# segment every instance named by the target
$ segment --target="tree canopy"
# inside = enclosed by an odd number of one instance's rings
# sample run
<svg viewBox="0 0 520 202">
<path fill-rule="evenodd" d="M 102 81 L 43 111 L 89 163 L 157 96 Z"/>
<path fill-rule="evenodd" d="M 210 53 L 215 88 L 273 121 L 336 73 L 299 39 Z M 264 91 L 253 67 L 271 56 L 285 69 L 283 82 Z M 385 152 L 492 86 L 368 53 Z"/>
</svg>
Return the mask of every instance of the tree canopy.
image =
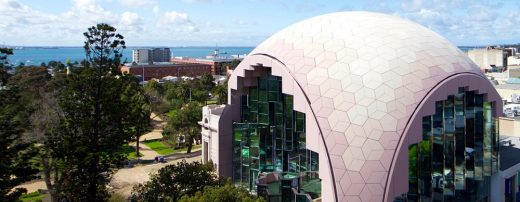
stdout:
<svg viewBox="0 0 520 202">
<path fill-rule="evenodd" d="M 196 102 L 192 102 L 185 105 L 180 109 L 174 111 L 169 120 L 167 128 L 165 130 L 165 134 L 168 138 L 169 135 L 171 139 L 178 139 L 175 137 L 179 137 L 179 135 L 184 139 L 187 147 L 187 153 L 190 153 L 194 140 L 200 140 L 201 136 L 200 131 L 200 127 L 198 123 L 202 118 L 202 109 L 201 105 Z"/>
<path fill-rule="evenodd" d="M 36 178 L 37 169 L 33 168 L 29 162 L 29 159 L 35 154 L 31 143 L 25 142 L 21 139 L 23 131 L 22 124 L 24 120 L 20 112 L 22 112 L 24 106 L 20 104 L 20 97 L 15 87 L 9 87 L 0 91 L 0 171 L 0 201 L 16 201 L 26 190 L 21 188 L 13 189 L 16 186 Z"/>
<path fill-rule="evenodd" d="M 163 202 L 178 201 L 183 195 L 191 196 L 198 192 L 203 190 L 207 186 L 217 186 L 223 183 L 223 180 L 219 179 L 213 171 L 213 168 L 211 164 L 202 164 L 199 162 L 187 163 L 185 160 L 176 164 L 167 166 L 160 169 L 157 174 L 152 174 L 148 182 L 134 186 L 130 199 L 130 201 L 149 202 Z"/>
<path fill-rule="evenodd" d="M 9 77 L 8 69 L 9 65 L 8 60 L 8 56 L 13 54 L 13 53 L 12 49 L 8 48 L 1 48 L 0 46 L 0 87 L 1 87 L 6 84 L 7 80 Z"/>
<path fill-rule="evenodd" d="M 185 195 L 178 201 L 180 202 L 224 202 L 222 201 L 229 202 L 261 202 L 265 201 L 263 198 L 251 195 L 247 190 L 242 189 L 234 187 L 231 183 L 226 183 L 224 186 L 210 187 L 209 186 L 205 187 L 203 191 L 198 191 L 195 195 L 191 196 Z"/>
<path fill-rule="evenodd" d="M 59 118 L 58 130 L 54 132 L 47 132 L 48 137 L 45 145 L 51 160 L 56 163 L 53 172 L 45 172 L 47 179 L 52 176 L 53 180 L 46 180 L 49 190 L 54 201 L 107 201 L 109 194 L 106 186 L 110 180 L 111 173 L 116 166 L 126 158 L 121 152 L 123 145 L 135 138 L 137 132 L 146 127 L 149 119 L 149 112 L 147 108 L 147 99 L 134 76 L 124 75 L 119 72 L 119 62 L 121 55 L 121 50 L 125 48 L 125 43 L 122 36 L 116 33 L 116 29 L 108 24 L 99 24 L 90 28 L 84 34 L 86 39 L 84 47 L 87 59 L 79 67 L 72 70 L 63 80 L 63 90 L 59 93 L 57 101 L 62 115 Z"/>
</svg>

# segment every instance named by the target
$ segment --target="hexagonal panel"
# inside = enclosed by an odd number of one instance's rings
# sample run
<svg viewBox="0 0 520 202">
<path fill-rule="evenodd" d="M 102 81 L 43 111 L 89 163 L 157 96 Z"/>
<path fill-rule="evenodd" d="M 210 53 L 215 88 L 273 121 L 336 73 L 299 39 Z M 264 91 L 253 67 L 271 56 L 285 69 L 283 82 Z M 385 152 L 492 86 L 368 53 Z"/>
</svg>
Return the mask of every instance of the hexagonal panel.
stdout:
<svg viewBox="0 0 520 202">
<path fill-rule="evenodd" d="M 353 107 L 347 112 L 347 113 L 351 122 L 354 124 L 361 125 L 363 125 L 366 120 L 368 119 L 368 115 L 366 107 L 365 107 L 357 105 Z"/>
</svg>

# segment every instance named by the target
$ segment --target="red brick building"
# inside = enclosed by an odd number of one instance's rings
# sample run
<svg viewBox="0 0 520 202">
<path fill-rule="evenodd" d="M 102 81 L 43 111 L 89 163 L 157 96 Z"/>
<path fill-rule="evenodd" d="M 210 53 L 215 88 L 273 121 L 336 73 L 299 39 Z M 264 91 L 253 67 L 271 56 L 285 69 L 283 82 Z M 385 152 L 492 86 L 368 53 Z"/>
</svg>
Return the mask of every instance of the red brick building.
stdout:
<svg viewBox="0 0 520 202">
<path fill-rule="evenodd" d="M 226 58 L 206 59 L 202 59 L 186 58 L 172 57 L 170 61 L 174 63 L 183 64 L 193 64 L 210 65 L 211 67 L 211 73 L 214 75 L 221 75 L 226 74 L 226 72 L 222 72 L 228 68 L 226 67 L 227 66 L 234 60 L 239 60 L 241 59 L 230 58 Z M 224 65 L 226 65 L 224 68 L 221 67 Z"/>
<path fill-rule="evenodd" d="M 162 64 L 126 64 L 120 68 L 123 73 L 130 73 L 136 75 L 144 76 L 144 80 L 147 81 L 153 78 L 158 79 L 168 76 L 175 76 L 179 77 L 184 76 L 188 76 L 192 77 L 199 76 L 205 74 L 211 73 L 211 65 L 199 63 L 195 64 L 191 64 L 167 63 Z"/>
</svg>

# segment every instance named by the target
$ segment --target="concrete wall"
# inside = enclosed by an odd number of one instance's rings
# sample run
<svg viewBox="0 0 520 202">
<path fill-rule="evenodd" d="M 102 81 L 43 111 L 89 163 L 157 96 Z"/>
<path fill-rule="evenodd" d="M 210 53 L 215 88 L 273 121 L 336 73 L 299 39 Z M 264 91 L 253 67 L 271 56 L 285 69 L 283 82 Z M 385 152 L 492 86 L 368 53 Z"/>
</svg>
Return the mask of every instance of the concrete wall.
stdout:
<svg viewBox="0 0 520 202">
<path fill-rule="evenodd" d="M 207 143 L 207 147 L 203 143 L 202 154 L 203 156 L 203 163 L 207 163 L 211 160 L 215 166 L 216 171 L 218 173 L 220 169 L 219 165 L 219 123 L 221 114 L 225 107 L 225 105 L 209 105 L 203 107 L 202 112 L 202 119 L 199 123 L 201 126 L 202 142 Z M 206 159 L 208 161 L 204 161 Z"/>
<path fill-rule="evenodd" d="M 510 56 L 507 58 L 507 62 L 508 66 L 515 65 L 520 65 L 520 57 L 514 56 Z"/>
<path fill-rule="evenodd" d="M 519 118 L 513 119 L 515 118 L 500 117 L 499 120 L 499 134 L 502 136 L 509 136 L 520 137 L 520 120 Z"/>
<path fill-rule="evenodd" d="M 471 49 L 473 50 L 469 50 L 467 54 L 471 60 L 472 59 L 481 69 L 489 69 L 489 65 L 494 65 L 498 67 L 500 67 L 504 66 L 503 62 L 504 58 L 504 55 L 503 50 L 499 49 Z"/>
</svg>

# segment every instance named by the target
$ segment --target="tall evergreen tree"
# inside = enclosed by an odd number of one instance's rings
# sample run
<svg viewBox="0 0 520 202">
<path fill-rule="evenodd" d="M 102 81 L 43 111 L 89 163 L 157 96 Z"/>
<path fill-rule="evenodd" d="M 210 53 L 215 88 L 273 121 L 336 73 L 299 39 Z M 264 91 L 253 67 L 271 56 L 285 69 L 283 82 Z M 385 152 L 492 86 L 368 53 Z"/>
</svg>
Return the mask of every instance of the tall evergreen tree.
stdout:
<svg viewBox="0 0 520 202">
<path fill-rule="evenodd" d="M 8 71 L 9 65 L 8 60 L 8 56 L 13 54 L 13 53 L 12 49 L 8 48 L 0 48 L 0 88 L 4 85 L 6 84 L 7 80 L 9 77 Z"/>
<path fill-rule="evenodd" d="M 31 143 L 26 142 L 21 139 L 23 130 L 22 125 L 24 106 L 19 103 L 20 97 L 15 87 L 8 87 L 4 89 L 0 89 L 0 201 L 17 201 L 18 199 L 26 190 L 22 188 L 12 189 L 16 186 L 28 181 L 36 178 L 35 174 L 39 171 L 30 165 L 29 160 L 34 154 Z"/>
<path fill-rule="evenodd" d="M 63 115 L 61 119 L 58 133 L 52 133 L 47 146 L 50 150 L 50 155 L 60 163 L 54 174 L 55 179 L 51 187 L 55 194 L 53 201 L 106 201 L 109 196 L 106 186 L 109 182 L 113 169 L 126 158 L 121 152 L 123 145 L 134 138 L 136 129 L 141 127 L 143 122 L 133 115 L 140 113 L 134 102 L 139 100 L 139 91 L 132 88 L 141 88 L 133 77 L 121 74 L 119 70 L 121 54 L 126 45 L 121 35 L 116 33 L 116 29 L 108 24 L 99 24 L 90 28 L 84 34 L 86 39 L 84 47 L 87 59 L 82 63 L 82 67 L 75 69 L 64 80 L 64 88 L 59 98 L 59 104 Z M 145 116 L 139 116 L 146 120 L 150 118 Z"/>
</svg>

